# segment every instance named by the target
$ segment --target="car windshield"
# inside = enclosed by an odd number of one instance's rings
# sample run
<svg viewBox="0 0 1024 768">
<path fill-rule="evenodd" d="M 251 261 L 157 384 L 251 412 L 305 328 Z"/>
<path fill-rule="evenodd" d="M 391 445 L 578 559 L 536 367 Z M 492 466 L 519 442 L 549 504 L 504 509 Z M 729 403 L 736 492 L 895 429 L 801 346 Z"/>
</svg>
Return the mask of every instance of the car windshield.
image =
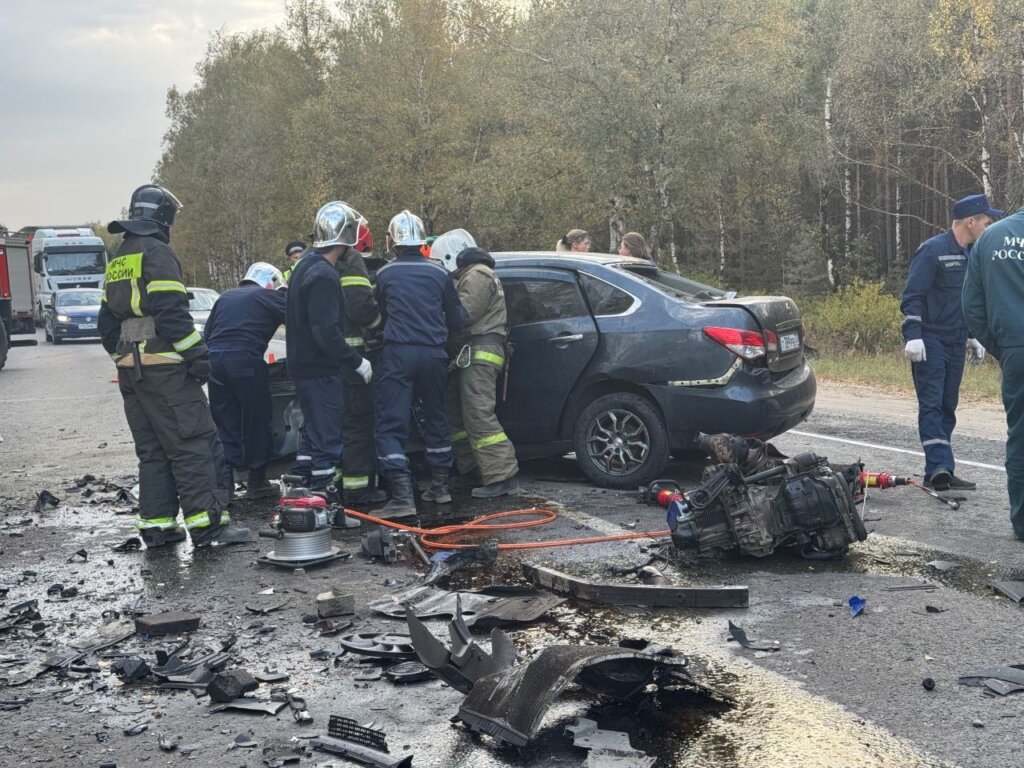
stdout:
<svg viewBox="0 0 1024 768">
<path fill-rule="evenodd" d="M 47 274 L 54 276 L 92 274 L 102 274 L 105 270 L 105 251 L 69 252 L 47 252 L 47 256 L 45 261 Z"/>
<path fill-rule="evenodd" d="M 710 301 L 730 297 L 729 293 L 720 289 L 697 282 L 668 271 L 662 270 L 653 265 L 628 263 L 615 266 L 649 283 L 653 284 L 663 291 L 680 298 L 692 301 Z"/>
<path fill-rule="evenodd" d="M 213 290 L 190 288 L 189 292 L 191 296 L 189 300 L 189 311 L 207 311 L 211 310 L 219 294 Z"/>
<path fill-rule="evenodd" d="M 102 292 L 98 290 L 91 291 L 79 291 L 67 293 L 61 293 L 57 294 L 56 306 L 62 308 L 76 306 L 98 306 L 101 302 Z"/>
</svg>

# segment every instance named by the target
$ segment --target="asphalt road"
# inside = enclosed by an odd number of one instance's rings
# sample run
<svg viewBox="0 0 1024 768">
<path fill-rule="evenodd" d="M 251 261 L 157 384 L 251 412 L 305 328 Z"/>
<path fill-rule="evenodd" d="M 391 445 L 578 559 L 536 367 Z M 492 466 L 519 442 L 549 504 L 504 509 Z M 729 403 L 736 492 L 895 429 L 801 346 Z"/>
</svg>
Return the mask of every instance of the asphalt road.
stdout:
<svg viewBox="0 0 1024 768">
<path fill-rule="evenodd" d="M 629 730 L 633 745 L 659 757 L 659 766 L 1018 766 L 1024 715 L 1024 696 L 986 697 L 979 688 L 957 685 L 958 676 L 984 667 L 1022 663 L 1020 607 L 990 590 L 989 579 L 1020 568 L 1024 545 L 1013 539 L 1008 523 L 999 408 L 964 406 L 956 439 L 959 473 L 980 485 L 956 512 L 910 487 L 869 494 L 865 514 L 872 535 L 840 563 L 811 563 L 787 554 L 764 560 L 728 557 L 691 559 L 662 569 L 680 584 L 748 584 L 751 607 L 731 610 L 611 609 L 571 600 L 536 625 L 508 632 L 523 654 L 550 643 L 605 644 L 636 635 L 671 646 L 687 656 L 696 677 L 736 698 L 733 708 L 658 709 L 640 713 L 573 693 L 549 711 L 537 743 L 521 752 L 505 751 L 449 722 L 463 697 L 435 680 L 405 687 L 368 679 L 360 659 L 313 660 L 310 650 L 339 651 L 338 643 L 301 624 L 319 592 L 334 586 L 356 594 L 355 630 L 404 632 L 404 625 L 372 615 L 366 601 L 416 585 L 423 571 L 412 562 L 383 565 L 360 558 L 301 574 L 256 565 L 263 544 L 196 553 L 186 545 L 160 553 L 110 551 L 134 531 L 124 505 L 92 505 L 70 487 L 86 473 L 129 484 L 136 468 L 110 362 L 96 343 L 14 348 L 0 378 L 0 568 L 0 610 L 37 598 L 44 625 L 37 634 L 24 626 L 0 635 L 0 677 L 14 682 L 44 656 L 94 633 L 104 619 L 136 602 L 146 611 L 193 610 L 204 617 L 191 645 L 217 647 L 232 636 L 238 666 L 287 672 L 289 686 L 306 698 L 315 723 L 300 727 L 284 712 L 275 717 L 206 711 L 207 699 L 185 691 L 157 691 L 152 680 L 124 686 L 108 666 L 121 653 L 152 660 L 161 640 L 134 637 L 97 655 L 95 671 L 74 671 L 64 679 L 50 672 L 20 687 L 0 687 L 0 702 L 28 700 L 0 716 L 0 765 L 178 765 L 263 765 L 263 747 L 326 731 L 327 714 L 344 714 L 385 729 L 393 753 L 415 752 L 414 766 L 579 766 L 587 758 L 561 731 L 574 715 L 590 715 L 604 727 Z M 837 462 L 864 461 L 872 471 L 920 473 L 913 401 L 858 388 L 822 386 L 817 410 L 809 422 L 774 442 L 786 453 L 813 450 Z M 533 462 L 522 469 L 527 499 L 477 505 L 457 496 L 455 512 L 467 516 L 534 504 L 559 512 L 553 525 L 502 535 L 504 541 L 548 540 L 664 528 L 663 510 L 638 505 L 630 493 L 599 490 L 584 482 L 571 460 Z M 495 569 L 458 575 L 455 587 L 520 582 L 519 563 L 528 559 L 599 580 L 622 581 L 608 566 L 641 563 L 656 544 L 645 540 L 505 554 Z M 775 654 L 745 650 L 726 640 L 729 619 L 758 639 L 779 641 Z M 256 528 L 270 513 L 270 505 L 240 504 L 236 516 Z M 46 487 L 63 500 L 59 507 L 33 512 L 35 494 Z M 691 485 L 701 467 L 676 462 L 667 473 Z M 77 586 L 80 595 L 63 600 L 46 594 L 53 582 Z M 868 599 L 865 613 L 852 619 L 843 602 L 853 594 Z M 237 733 L 251 732 L 257 748 L 227 750 Z M 303 759 L 301 765 L 348 765 L 321 753 Z M 936 559 L 960 562 L 959 569 L 943 574 L 926 564 Z M 177 752 L 159 751 L 160 733 L 179 739 Z M 935 591 L 887 591 L 888 586 L 935 584 Z M 123 728 L 146 723 L 146 732 L 126 737 Z M 286 605 L 264 616 L 254 611 L 286 600 Z M 340 537 L 342 547 L 359 549 L 352 535 Z M 937 683 L 930 693 L 920 683 L 930 676 Z M 68 558 L 84 547 L 89 560 Z M 439 511 L 423 508 L 425 524 Z"/>
</svg>

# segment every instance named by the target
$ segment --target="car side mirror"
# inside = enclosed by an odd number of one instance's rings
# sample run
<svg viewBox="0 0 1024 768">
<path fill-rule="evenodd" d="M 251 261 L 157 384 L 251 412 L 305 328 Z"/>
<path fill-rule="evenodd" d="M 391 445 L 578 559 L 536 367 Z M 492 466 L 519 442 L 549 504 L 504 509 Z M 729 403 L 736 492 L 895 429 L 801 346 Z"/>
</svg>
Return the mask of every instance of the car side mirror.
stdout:
<svg viewBox="0 0 1024 768">
<path fill-rule="evenodd" d="M 193 301 L 195 299 L 195 295 L 192 291 L 187 291 L 187 297 L 189 301 Z"/>
<path fill-rule="evenodd" d="M 42 259 L 40 254 L 36 254 L 33 258 L 33 268 L 36 273 L 42 274 L 43 270 L 42 263 Z"/>
</svg>

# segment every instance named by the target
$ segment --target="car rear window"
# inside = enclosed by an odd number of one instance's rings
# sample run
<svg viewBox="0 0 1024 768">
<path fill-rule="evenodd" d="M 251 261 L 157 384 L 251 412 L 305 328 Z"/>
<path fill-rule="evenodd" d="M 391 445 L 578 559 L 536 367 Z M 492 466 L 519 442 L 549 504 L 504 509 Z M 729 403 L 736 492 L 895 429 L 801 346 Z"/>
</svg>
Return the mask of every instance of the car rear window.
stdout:
<svg viewBox="0 0 1024 768">
<path fill-rule="evenodd" d="M 581 273 L 580 276 L 582 285 L 588 301 L 595 316 L 620 315 L 631 309 L 636 300 L 628 293 L 604 281 L 587 274 Z"/>
<path fill-rule="evenodd" d="M 589 312 L 575 283 L 563 280 L 525 279 L 510 277 L 503 277 L 502 282 L 505 295 L 508 317 L 510 325 L 520 325 L 572 317 L 587 316 Z"/>
<path fill-rule="evenodd" d="M 628 272 L 632 275 L 654 285 L 663 291 L 667 292 L 680 298 L 698 301 L 707 301 L 726 298 L 730 295 L 726 292 L 690 279 L 674 273 L 659 269 L 653 265 L 631 264 L 614 265 L 618 268 Z"/>
</svg>

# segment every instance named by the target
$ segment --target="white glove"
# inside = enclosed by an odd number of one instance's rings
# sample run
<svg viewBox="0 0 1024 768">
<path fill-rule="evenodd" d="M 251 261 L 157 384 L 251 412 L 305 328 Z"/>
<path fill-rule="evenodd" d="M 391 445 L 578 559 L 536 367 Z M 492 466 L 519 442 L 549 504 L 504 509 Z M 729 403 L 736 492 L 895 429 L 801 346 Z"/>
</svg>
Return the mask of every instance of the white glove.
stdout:
<svg viewBox="0 0 1024 768">
<path fill-rule="evenodd" d="M 371 364 L 368 359 L 363 358 L 361 364 L 356 368 L 356 373 L 361 376 L 364 381 L 364 383 L 369 384 L 373 373 Z"/>
<path fill-rule="evenodd" d="M 970 365 L 978 365 L 983 362 L 986 352 L 985 348 L 980 342 L 975 339 L 968 339 L 967 346 L 971 353 L 969 360 Z"/>
<path fill-rule="evenodd" d="M 926 361 L 926 353 L 924 343 L 922 339 L 914 339 L 907 342 L 905 348 L 905 356 L 911 363 L 918 363 Z"/>
</svg>

